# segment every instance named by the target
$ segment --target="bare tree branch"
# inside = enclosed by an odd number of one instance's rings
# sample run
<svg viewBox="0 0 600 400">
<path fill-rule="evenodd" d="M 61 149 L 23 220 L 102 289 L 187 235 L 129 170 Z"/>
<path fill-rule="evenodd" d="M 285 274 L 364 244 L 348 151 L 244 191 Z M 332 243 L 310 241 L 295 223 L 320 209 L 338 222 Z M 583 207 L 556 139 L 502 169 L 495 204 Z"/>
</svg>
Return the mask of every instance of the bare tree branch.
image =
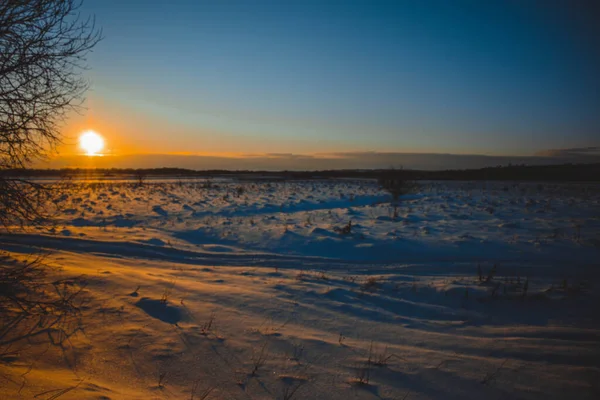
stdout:
<svg viewBox="0 0 600 400">
<path fill-rule="evenodd" d="M 0 2 L 0 225 L 6 227 L 16 223 L 22 225 L 27 222 L 39 222 L 44 219 L 42 206 L 48 203 L 49 190 L 45 186 L 28 181 L 11 179 L 1 173 L 3 170 L 27 168 L 34 161 L 45 158 L 54 151 L 61 140 L 60 125 L 71 111 L 80 110 L 88 84 L 81 72 L 86 69 L 85 58 L 101 38 L 101 32 L 96 30 L 94 18 L 81 19 L 78 11 L 82 2 L 75 0 L 5 0 Z"/>
</svg>

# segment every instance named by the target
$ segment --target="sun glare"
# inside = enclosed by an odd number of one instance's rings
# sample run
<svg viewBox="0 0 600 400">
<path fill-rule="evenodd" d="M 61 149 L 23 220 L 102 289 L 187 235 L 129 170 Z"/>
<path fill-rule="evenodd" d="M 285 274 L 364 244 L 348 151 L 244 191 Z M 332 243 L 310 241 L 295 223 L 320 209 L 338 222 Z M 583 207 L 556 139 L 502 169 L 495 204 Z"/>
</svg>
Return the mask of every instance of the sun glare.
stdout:
<svg viewBox="0 0 600 400">
<path fill-rule="evenodd" d="M 104 148 L 104 139 L 100 135 L 93 131 L 86 131 L 81 135 L 79 139 L 80 147 L 85 151 L 88 156 L 98 155 L 100 151 Z"/>
</svg>

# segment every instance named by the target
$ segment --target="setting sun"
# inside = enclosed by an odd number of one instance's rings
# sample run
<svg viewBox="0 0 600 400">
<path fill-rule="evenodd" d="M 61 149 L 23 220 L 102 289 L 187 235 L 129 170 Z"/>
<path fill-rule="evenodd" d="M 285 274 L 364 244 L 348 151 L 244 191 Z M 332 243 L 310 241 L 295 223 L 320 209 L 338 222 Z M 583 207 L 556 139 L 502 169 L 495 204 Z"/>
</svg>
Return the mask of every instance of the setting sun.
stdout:
<svg viewBox="0 0 600 400">
<path fill-rule="evenodd" d="M 80 147 L 85 151 L 88 156 L 98 155 L 100 151 L 104 148 L 104 140 L 102 136 L 93 131 L 86 131 L 81 135 L 79 139 Z"/>
</svg>

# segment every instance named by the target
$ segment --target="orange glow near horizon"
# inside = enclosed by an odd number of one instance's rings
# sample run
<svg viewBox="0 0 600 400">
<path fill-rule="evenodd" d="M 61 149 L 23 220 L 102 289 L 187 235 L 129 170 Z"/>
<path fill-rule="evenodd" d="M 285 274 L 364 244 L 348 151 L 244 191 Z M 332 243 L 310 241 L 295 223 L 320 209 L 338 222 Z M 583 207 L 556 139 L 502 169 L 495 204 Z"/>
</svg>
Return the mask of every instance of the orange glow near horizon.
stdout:
<svg viewBox="0 0 600 400">
<path fill-rule="evenodd" d="M 81 148 L 85 151 L 87 156 L 94 156 L 101 155 L 100 151 L 101 152 L 104 148 L 104 140 L 102 136 L 91 130 L 89 130 L 81 134 L 79 138 L 79 144 Z"/>
</svg>

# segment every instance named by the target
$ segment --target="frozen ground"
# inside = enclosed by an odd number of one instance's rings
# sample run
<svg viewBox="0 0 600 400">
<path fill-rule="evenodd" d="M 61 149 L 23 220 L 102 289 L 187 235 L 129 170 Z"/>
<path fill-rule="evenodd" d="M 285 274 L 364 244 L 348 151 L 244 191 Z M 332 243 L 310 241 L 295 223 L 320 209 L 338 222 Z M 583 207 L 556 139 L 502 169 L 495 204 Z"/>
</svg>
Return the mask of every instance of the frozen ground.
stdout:
<svg viewBox="0 0 600 400">
<path fill-rule="evenodd" d="M 204 391 L 211 390 L 206 399 L 592 399 L 600 398 L 600 260 L 600 186 L 596 184 L 554 184 L 486 182 L 423 182 L 418 193 L 404 196 L 396 211 L 374 182 L 344 180 L 292 182 L 149 182 L 141 186 L 126 182 L 70 184 L 56 200 L 58 226 L 49 231 L 32 228 L 18 234 L 0 237 L 0 247 L 17 258 L 52 249 L 47 262 L 60 268 L 61 276 L 85 275 L 83 328 L 60 347 L 29 344 L 20 358 L 0 359 L 0 398 L 15 398 L 108 399 L 191 398 L 201 399 Z"/>
</svg>

